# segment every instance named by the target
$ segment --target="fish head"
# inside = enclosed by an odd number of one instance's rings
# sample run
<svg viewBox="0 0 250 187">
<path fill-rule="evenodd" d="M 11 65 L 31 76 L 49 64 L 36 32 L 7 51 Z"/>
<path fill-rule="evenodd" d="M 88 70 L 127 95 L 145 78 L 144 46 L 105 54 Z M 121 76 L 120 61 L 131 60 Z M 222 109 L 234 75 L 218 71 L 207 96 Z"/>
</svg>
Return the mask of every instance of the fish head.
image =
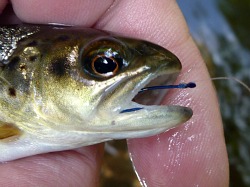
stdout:
<svg viewBox="0 0 250 187">
<path fill-rule="evenodd" d="M 150 136 L 163 132 L 188 120 L 192 115 L 192 110 L 188 107 L 159 105 L 162 97 L 156 90 L 139 93 L 143 87 L 172 84 L 181 70 L 181 64 L 178 58 L 168 50 L 158 45 L 146 41 L 124 37 L 109 32 L 86 28 L 51 26 L 22 26 L 6 27 L 2 29 L 5 33 L 3 41 L 8 44 L 2 46 L 3 52 L 0 57 L 5 60 L 0 62 L 0 151 L 0 162 L 7 161 L 37 154 L 72 149 L 113 139 L 136 138 Z M 159 91 L 165 95 L 164 91 Z"/>
<path fill-rule="evenodd" d="M 43 105 L 47 107 L 45 110 L 54 111 L 54 120 L 57 115 L 68 115 L 67 120 L 76 124 L 74 128 L 81 131 L 101 132 L 114 139 L 138 137 L 148 136 L 163 132 L 179 124 L 188 120 L 192 115 L 192 110 L 188 108 L 179 106 L 159 106 L 154 104 L 154 100 L 159 100 L 157 95 L 137 94 L 144 86 L 152 84 L 168 84 L 173 83 L 181 69 L 181 64 L 178 58 L 172 53 L 166 49 L 150 42 L 118 36 L 118 35 L 104 31 L 92 30 L 81 30 L 81 33 L 76 30 L 68 32 L 64 31 L 65 41 L 58 44 L 54 43 L 50 50 L 46 52 L 44 59 L 43 74 L 40 85 L 41 93 L 43 93 L 42 100 Z M 147 105 L 142 104 L 144 99 L 148 100 Z M 55 33 L 52 37 L 59 37 Z M 129 110 L 134 108 L 137 110 Z"/>
</svg>

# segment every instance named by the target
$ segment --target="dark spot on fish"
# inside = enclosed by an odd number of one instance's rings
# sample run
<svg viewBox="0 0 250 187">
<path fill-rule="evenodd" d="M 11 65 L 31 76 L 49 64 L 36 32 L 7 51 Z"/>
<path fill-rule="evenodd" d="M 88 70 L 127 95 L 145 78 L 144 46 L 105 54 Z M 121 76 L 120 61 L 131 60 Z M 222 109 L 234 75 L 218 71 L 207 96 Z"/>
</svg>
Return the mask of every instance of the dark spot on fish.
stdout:
<svg viewBox="0 0 250 187">
<path fill-rule="evenodd" d="M 10 87 L 9 90 L 9 95 L 12 97 L 16 97 L 16 90 L 14 88 Z"/>
<path fill-rule="evenodd" d="M 26 70 L 26 65 L 20 65 L 20 69 L 21 71 Z"/>
<path fill-rule="evenodd" d="M 67 35 L 62 35 L 58 37 L 57 36 L 56 41 L 66 41 L 70 39 L 71 38 Z"/>
<path fill-rule="evenodd" d="M 38 45 L 38 42 L 35 40 L 27 44 L 28 47 L 33 47 Z"/>
<path fill-rule="evenodd" d="M 20 57 L 16 56 L 17 57 L 12 58 L 8 64 L 7 67 L 8 65 L 9 70 L 14 70 L 19 62 L 20 62 Z"/>
<path fill-rule="evenodd" d="M 30 61 L 34 62 L 37 58 L 37 56 L 30 56 L 29 59 Z"/>
<path fill-rule="evenodd" d="M 68 68 L 67 61 L 64 60 L 66 59 L 59 59 L 57 60 L 51 64 L 50 71 L 51 73 L 57 75 L 57 76 L 61 76 L 65 75 L 66 72 Z"/>
</svg>

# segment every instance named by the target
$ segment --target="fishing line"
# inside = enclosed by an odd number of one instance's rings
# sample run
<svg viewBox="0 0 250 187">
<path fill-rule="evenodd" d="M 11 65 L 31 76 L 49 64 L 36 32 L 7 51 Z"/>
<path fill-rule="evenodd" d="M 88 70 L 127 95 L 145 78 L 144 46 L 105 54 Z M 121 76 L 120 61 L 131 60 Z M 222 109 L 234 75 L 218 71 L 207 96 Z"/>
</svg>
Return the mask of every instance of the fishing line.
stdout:
<svg viewBox="0 0 250 187">
<path fill-rule="evenodd" d="M 234 77 L 216 77 L 208 79 L 210 80 L 214 81 L 218 80 L 222 80 L 235 81 L 236 82 L 243 87 L 250 93 L 250 86 L 249 86 L 245 83 L 239 79 L 238 79 Z M 195 81 L 197 83 L 200 82 L 198 83 L 206 81 L 207 79 L 202 79 L 204 80 L 199 80 Z"/>
<path fill-rule="evenodd" d="M 247 89 L 250 94 L 250 87 L 246 84 L 240 80 L 234 77 L 214 77 L 216 78 L 211 78 L 211 80 L 233 80 L 240 84 L 242 86 L 246 89 Z"/>
<path fill-rule="evenodd" d="M 156 86 L 152 86 L 143 88 L 137 93 L 141 93 L 145 91 L 155 90 L 162 89 L 172 89 L 176 88 L 181 89 L 190 88 L 194 88 L 196 87 L 196 83 L 192 82 L 188 82 L 190 83 L 181 83 L 177 85 L 170 85 Z M 211 80 L 233 80 L 240 84 L 242 86 L 250 92 L 250 87 L 242 81 L 234 77 L 213 77 L 215 78 L 211 78 Z M 201 81 L 196 81 L 199 82 Z"/>
<path fill-rule="evenodd" d="M 196 87 L 196 83 L 192 82 L 188 82 L 190 83 L 182 83 L 175 85 L 169 85 L 155 86 L 145 87 L 141 89 L 138 93 L 142 93 L 142 92 L 155 90 L 168 89 L 179 89 L 194 88 Z M 216 80 L 233 80 L 240 84 L 242 86 L 246 89 L 247 89 L 250 94 L 250 87 L 242 81 L 234 77 L 215 77 L 210 79 L 213 81 Z M 132 108 L 123 110 L 119 113 L 125 113 L 137 111 L 143 109 L 142 107 L 138 107 L 136 108 Z M 196 81 L 199 82 L 201 81 Z"/>
</svg>

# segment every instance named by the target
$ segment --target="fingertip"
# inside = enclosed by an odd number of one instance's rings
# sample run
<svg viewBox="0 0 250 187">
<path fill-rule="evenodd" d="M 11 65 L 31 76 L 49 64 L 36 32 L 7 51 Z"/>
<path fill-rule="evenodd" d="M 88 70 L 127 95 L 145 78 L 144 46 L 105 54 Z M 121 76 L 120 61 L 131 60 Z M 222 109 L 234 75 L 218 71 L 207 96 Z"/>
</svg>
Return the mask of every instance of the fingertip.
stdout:
<svg viewBox="0 0 250 187">
<path fill-rule="evenodd" d="M 211 140 L 204 141 L 206 138 L 211 136 L 211 134 L 204 137 L 198 134 L 199 130 L 195 134 L 195 124 L 188 123 L 180 127 L 168 131 L 159 135 L 147 138 L 133 139 L 128 140 L 128 147 L 133 164 L 138 177 L 141 183 L 145 184 L 145 186 L 192 186 L 195 184 L 198 186 L 228 186 L 228 165 L 225 165 L 224 147 L 220 142 L 220 137 L 216 138 L 211 143 Z"/>
</svg>

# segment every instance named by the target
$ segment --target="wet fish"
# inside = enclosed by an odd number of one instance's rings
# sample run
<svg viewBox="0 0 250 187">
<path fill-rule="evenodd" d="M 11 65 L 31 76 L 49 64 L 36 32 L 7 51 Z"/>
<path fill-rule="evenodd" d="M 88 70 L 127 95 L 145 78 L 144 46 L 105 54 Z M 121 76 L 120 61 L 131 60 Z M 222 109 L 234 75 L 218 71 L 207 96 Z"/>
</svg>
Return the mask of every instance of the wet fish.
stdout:
<svg viewBox="0 0 250 187">
<path fill-rule="evenodd" d="M 72 149 L 114 139 L 135 138 L 150 136 L 160 133 L 188 120 L 192 115 L 192 109 L 179 106 L 163 106 L 138 104 L 133 99 L 139 91 L 151 82 L 172 83 L 181 69 L 181 64 L 177 57 L 169 51 L 159 46 L 146 41 L 128 38 L 104 31 L 87 28 L 52 26 L 13 25 L 9 26 L 0 26 L 0 162 L 7 161 L 42 153 Z"/>
</svg>

